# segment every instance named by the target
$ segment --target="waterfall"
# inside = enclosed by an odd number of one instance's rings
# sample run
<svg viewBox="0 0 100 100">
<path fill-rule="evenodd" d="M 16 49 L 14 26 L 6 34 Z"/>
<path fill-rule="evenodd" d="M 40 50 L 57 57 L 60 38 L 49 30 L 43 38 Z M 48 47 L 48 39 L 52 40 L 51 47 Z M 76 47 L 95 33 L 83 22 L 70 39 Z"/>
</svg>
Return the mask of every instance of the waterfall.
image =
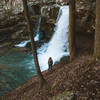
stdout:
<svg viewBox="0 0 100 100">
<path fill-rule="evenodd" d="M 51 57 L 52 57 L 52 58 L 54 62 L 55 63 L 60 61 L 60 60 L 63 56 L 67 56 L 69 55 L 68 38 L 68 33 L 69 17 L 69 7 L 67 6 L 64 6 L 60 7 L 59 13 L 57 18 L 55 30 L 54 28 L 54 34 L 50 41 L 48 42 L 50 43 L 46 43 L 41 46 L 37 51 L 38 52 L 38 56 L 40 67 L 42 71 L 48 69 L 48 58 Z M 39 40 L 40 28 L 41 17 L 39 17 L 38 26 L 36 32 L 36 36 L 34 37 L 35 41 L 38 41 Z M 22 42 L 21 43 L 16 45 L 16 46 L 21 47 L 27 46 L 25 45 L 29 42 L 31 41 L 29 40 Z M 31 64 L 33 61 L 32 59 Z"/>
<path fill-rule="evenodd" d="M 40 35 L 40 26 L 41 20 L 41 16 L 40 16 L 37 24 L 37 28 L 35 33 L 36 35 L 34 38 L 35 41 L 39 41 Z M 25 47 L 27 44 L 28 42 L 29 44 L 30 40 L 24 40 L 26 41 L 22 41 L 21 43 L 15 45 L 15 47 Z"/>
<path fill-rule="evenodd" d="M 36 35 L 34 39 L 36 40 L 34 41 L 38 41 L 39 40 L 40 32 L 40 26 L 41 20 L 41 16 L 39 16 L 39 18 L 37 28 L 35 34 L 36 32 Z"/>
<path fill-rule="evenodd" d="M 39 18 L 37 28 L 36 33 L 39 33 L 40 29 L 41 17 L 40 15 Z"/>
<path fill-rule="evenodd" d="M 69 7 L 67 6 L 64 6 L 60 7 L 60 8 L 57 20 L 55 30 L 53 31 L 55 31 L 53 36 L 49 42 L 48 44 L 44 44 L 39 50 L 38 48 L 38 55 L 39 63 L 41 67 L 41 69 L 42 71 L 48 69 L 48 58 L 51 57 L 52 57 L 52 58 L 54 62 L 55 63 L 59 61 L 60 61 L 60 59 L 64 56 L 65 56 L 69 55 L 68 46 L 68 33 L 69 17 Z"/>
</svg>

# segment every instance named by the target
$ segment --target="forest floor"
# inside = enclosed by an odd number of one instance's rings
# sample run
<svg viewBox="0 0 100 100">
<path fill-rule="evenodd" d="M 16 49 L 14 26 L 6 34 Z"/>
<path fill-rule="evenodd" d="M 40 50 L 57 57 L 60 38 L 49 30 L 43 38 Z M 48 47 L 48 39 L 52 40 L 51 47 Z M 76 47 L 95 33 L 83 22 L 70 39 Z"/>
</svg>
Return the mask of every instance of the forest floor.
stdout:
<svg viewBox="0 0 100 100">
<path fill-rule="evenodd" d="M 48 86 L 49 87 L 45 87 L 41 88 L 39 86 L 38 77 L 36 76 L 31 79 L 31 80 L 24 84 L 24 86 L 21 86 L 15 90 L 1 97 L 0 96 L 0 100 L 100 100 L 100 61 L 95 61 L 91 58 L 93 57 L 89 55 L 88 56 L 84 56 L 78 57 L 72 62 L 67 63 L 69 64 L 61 63 L 54 66 L 52 71 L 47 70 L 43 72 L 43 75 L 47 82 Z"/>
<path fill-rule="evenodd" d="M 47 82 L 47 87 L 40 88 L 39 85 L 39 81 L 37 76 L 35 76 L 30 80 L 23 85 L 5 95 L 1 97 L 0 96 L 0 100 L 100 100 L 100 60 L 98 61 L 94 61 L 92 56 L 93 52 L 93 36 L 89 35 L 82 34 L 78 34 L 76 43 L 77 43 L 78 56 L 72 62 L 68 62 L 67 59 L 63 61 L 60 62 L 60 63 L 53 66 L 53 70 L 51 71 L 47 70 L 43 72 L 42 73 Z"/>
</svg>

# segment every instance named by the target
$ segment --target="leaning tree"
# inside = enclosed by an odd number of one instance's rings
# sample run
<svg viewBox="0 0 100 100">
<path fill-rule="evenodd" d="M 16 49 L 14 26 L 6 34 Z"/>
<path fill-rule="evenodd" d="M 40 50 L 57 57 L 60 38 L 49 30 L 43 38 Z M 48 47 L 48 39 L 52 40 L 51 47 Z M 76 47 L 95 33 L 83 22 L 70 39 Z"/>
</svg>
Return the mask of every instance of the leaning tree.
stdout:
<svg viewBox="0 0 100 100">
<path fill-rule="evenodd" d="M 69 3 L 69 47 L 70 59 L 71 61 L 75 58 L 76 50 L 75 35 L 75 0 L 70 0 Z"/>
<path fill-rule="evenodd" d="M 40 70 L 38 59 L 37 54 L 36 47 L 34 39 L 34 35 L 32 31 L 32 28 L 30 18 L 28 9 L 27 0 L 22 0 L 23 2 L 24 12 L 27 23 L 28 33 L 31 41 L 31 45 L 33 56 L 36 69 L 37 73 L 39 78 L 40 86 L 43 86 L 46 82 L 46 81 L 43 76 Z"/>
</svg>

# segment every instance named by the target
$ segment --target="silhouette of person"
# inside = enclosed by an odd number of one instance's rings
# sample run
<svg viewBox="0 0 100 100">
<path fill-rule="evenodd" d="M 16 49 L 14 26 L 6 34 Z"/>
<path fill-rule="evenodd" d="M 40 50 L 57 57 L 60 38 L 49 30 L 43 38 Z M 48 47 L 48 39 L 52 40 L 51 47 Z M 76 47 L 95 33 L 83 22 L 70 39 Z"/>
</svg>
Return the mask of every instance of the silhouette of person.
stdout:
<svg viewBox="0 0 100 100">
<path fill-rule="evenodd" d="M 48 62 L 49 70 L 52 70 L 53 61 L 51 57 L 49 57 Z"/>
</svg>

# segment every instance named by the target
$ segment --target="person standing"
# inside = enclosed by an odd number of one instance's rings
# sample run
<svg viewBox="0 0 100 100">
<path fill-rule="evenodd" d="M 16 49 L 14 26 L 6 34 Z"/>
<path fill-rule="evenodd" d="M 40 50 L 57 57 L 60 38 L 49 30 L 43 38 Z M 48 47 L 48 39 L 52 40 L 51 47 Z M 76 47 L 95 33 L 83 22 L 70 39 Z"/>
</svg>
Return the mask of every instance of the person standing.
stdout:
<svg viewBox="0 0 100 100">
<path fill-rule="evenodd" d="M 52 70 L 53 62 L 53 61 L 51 57 L 49 57 L 48 62 L 49 70 Z"/>
</svg>

